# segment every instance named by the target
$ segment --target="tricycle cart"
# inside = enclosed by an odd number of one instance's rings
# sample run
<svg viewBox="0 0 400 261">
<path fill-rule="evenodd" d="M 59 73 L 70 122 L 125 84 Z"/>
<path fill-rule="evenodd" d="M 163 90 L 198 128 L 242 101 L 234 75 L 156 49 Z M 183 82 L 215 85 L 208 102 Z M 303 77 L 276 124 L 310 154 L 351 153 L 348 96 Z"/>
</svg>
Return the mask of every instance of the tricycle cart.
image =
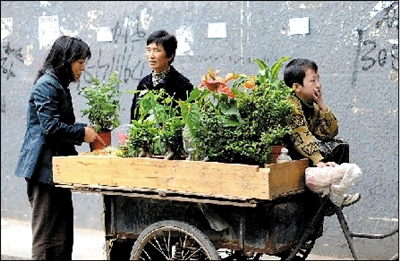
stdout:
<svg viewBox="0 0 400 261">
<path fill-rule="evenodd" d="M 331 203 L 327 197 L 321 199 L 318 195 L 307 190 L 304 185 L 304 172 L 309 160 L 302 160 L 279 164 L 271 164 L 263 168 L 242 164 L 231 164 L 135 158 L 128 158 L 93 156 L 78 156 L 74 157 L 53 157 L 54 182 L 56 186 L 67 187 L 77 192 L 92 193 L 102 193 L 104 202 L 106 254 L 108 260 L 218 260 L 259 260 L 263 254 L 276 256 L 283 260 L 299 259 L 305 260 L 313 247 L 316 239 L 321 236 L 325 209 Z M 351 237 L 358 235 L 350 233 L 340 208 L 335 208 L 354 258 L 358 259 Z"/>
</svg>

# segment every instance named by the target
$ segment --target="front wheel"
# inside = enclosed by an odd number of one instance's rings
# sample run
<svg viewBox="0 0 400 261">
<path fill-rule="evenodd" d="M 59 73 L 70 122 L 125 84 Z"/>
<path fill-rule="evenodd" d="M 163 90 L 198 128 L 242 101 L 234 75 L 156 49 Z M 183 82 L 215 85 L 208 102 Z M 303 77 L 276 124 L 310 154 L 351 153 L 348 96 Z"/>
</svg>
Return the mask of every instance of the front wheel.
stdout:
<svg viewBox="0 0 400 261">
<path fill-rule="evenodd" d="M 220 257 L 217 251 L 208 238 L 199 230 L 195 227 L 187 223 L 173 220 L 164 220 L 153 224 L 146 228 L 139 236 L 132 248 L 130 260 L 220 260 Z"/>
</svg>

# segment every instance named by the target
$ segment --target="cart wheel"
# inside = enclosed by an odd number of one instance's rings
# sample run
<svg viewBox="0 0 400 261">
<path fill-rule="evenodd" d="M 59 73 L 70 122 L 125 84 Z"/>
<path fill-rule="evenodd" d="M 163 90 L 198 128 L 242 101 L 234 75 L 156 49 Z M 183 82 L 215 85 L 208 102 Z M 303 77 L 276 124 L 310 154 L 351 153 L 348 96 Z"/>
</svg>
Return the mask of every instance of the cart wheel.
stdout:
<svg viewBox="0 0 400 261">
<path fill-rule="evenodd" d="M 210 241 L 200 230 L 189 224 L 184 222 L 172 220 L 166 220 L 164 221 L 156 222 L 145 229 L 139 236 L 132 248 L 130 260 L 220 260 L 220 258 L 217 251 Z"/>
</svg>

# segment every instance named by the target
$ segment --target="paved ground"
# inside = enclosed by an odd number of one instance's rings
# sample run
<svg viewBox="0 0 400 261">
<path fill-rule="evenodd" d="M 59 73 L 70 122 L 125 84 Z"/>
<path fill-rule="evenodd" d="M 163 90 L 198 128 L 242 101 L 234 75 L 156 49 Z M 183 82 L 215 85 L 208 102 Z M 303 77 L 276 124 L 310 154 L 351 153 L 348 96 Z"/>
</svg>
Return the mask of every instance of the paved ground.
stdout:
<svg viewBox="0 0 400 261">
<path fill-rule="evenodd" d="M 1 218 L 1 259 L 4 260 L 8 259 L 15 260 L 26 260 L 31 259 L 31 242 L 32 238 L 31 234 L 30 221 L 23 221 L 12 219 L 7 219 Z M 72 255 L 73 260 L 106 260 L 102 255 L 106 252 L 103 248 L 104 244 L 104 232 L 99 230 L 79 229 L 75 229 L 74 242 L 73 257 Z"/>
<path fill-rule="evenodd" d="M 31 259 L 31 236 L 30 221 L 23 221 L 12 219 L 1 218 L 1 260 L 27 260 Z M 94 230 L 75 228 L 74 245 L 72 260 L 105 260 L 105 251 L 104 232 L 99 230 Z M 310 254 L 307 260 L 345 260 L 333 257 L 319 256 Z M 263 255 L 262 260 L 280 260 L 276 257 Z"/>
</svg>

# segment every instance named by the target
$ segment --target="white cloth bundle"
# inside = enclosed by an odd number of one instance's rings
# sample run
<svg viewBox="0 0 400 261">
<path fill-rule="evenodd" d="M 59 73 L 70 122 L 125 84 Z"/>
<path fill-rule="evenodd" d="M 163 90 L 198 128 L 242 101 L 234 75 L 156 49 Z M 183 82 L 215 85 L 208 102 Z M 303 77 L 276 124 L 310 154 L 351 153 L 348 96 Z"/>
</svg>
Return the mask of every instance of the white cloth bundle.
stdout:
<svg viewBox="0 0 400 261">
<path fill-rule="evenodd" d="M 361 169 L 355 164 L 349 163 L 343 163 L 334 167 L 310 167 L 306 168 L 305 173 L 306 184 L 309 189 L 315 193 L 322 194 L 322 197 L 329 195 L 330 200 L 337 206 L 341 206 L 343 202 L 343 195 L 348 188 L 353 185 L 360 177 L 362 173 Z"/>
</svg>

